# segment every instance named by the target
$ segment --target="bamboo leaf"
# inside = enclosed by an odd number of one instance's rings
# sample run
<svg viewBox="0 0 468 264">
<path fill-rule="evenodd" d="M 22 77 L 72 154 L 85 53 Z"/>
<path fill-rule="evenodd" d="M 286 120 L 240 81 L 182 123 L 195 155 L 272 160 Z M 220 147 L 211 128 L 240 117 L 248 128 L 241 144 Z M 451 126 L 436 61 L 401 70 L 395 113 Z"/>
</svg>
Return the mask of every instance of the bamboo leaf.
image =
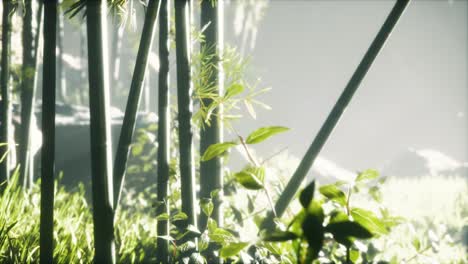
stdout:
<svg viewBox="0 0 468 264">
<path fill-rule="evenodd" d="M 231 257 L 236 255 L 243 249 L 249 245 L 249 243 L 245 242 L 240 242 L 236 243 L 231 243 L 220 250 L 220 255 L 222 258 L 226 258 Z"/>
<path fill-rule="evenodd" d="M 209 217 L 212 214 L 214 207 L 212 200 L 213 199 L 207 198 L 201 198 L 200 203 L 201 208 L 205 215 Z"/>
<path fill-rule="evenodd" d="M 222 142 L 224 143 L 219 143 L 210 145 L 206 150 L 203 155 L 201 159 L 203 161 L 207 161 L 212 159 L 217 156 L 224 154 L 228 149 L 237 145 L 237 143 L 233 142 Z"/>
<path fill-rule="evenodd" d="M 313 199 L 315 188 L 315 181 L 312 181 L 301 193 L 299 199 L 301 204 L 305 210 L 309 206 Z"/>
<path fill-rule="evenodd" d="M 347 221 L 343 221 L 345 222 L 340 222 L 332 223 L 328 224 L 325 228 L 326 232 L 329 232 L 333 234 L 334 238 L 338 241 L 342 238 L 351 238 L 349 237 L 366 239 L 374 237 L 373 236 L 373 234 L 367 229 L 358 223 L 357 222 Z"/>
<path fill-rule="evenodd" d="M 332 184 L 328 185 L 325 185 L 319 188 L 320 193 L 329 199 L 338 203 L 344 206 L 346 206 L 346 196 L 344 192 L 339 189 L 336 185 Z"/>
<path fill-rule="evenodd" d="M 226 89 L 225 96 L 224 94 L 225 99 L 228 99 L 242 93 L 244 90 L 244 86 L 240 84 L 234 83 L 236 84 L 233 84 Z"/>
<path fill-rule="evenodd" d="M 365 228 L 375 235 L 381 235 L 388 234 L 388 230 L 386 229 L 385 225 L 373 212 L 359 208 L 355 208 L 351 209 L 351 215 L 356 223 L 358 223 Z"/>
<path fill-rule="evenodd" d="M 375 170 L 371 169 L 368 169 L 358 174 L 357 179 L 356 177 L 356 182 L 359 182 L 367 180 L 372 180 L 378 177 L 379 177 L 379 172 Z"/>
<path fill-rule="evenodd" d="M 241 184 L 244 187 L 250 190 L 258 190 L 264 188 L 263 182 L 264 176 L 264 168 L 262 167 L 247 167 L 247 168 L 235 174 L 234 176 L 237 182 Z"/>
<path fill-rule="evenodd" d="M 289 128 L 278 126 L 271 126 L 267 127 L 263 127 L 258 129 L 253 132 L 247 137 L 246 142 L 248 144 L 256 144 L 261 142 L 276 134 L 284 132 L 289 130 Z"/>
</svg>

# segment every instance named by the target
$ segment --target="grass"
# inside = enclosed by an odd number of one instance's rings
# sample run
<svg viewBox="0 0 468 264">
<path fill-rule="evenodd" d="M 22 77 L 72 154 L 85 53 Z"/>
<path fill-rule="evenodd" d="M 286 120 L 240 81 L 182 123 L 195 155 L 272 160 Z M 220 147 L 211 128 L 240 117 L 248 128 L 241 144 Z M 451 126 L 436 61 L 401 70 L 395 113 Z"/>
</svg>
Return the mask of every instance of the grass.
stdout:
<svg viewBox="0 0 468 264">
<path fill-rule="evenodd" d="M 426 177 L 415 179 L 389 179 L 382 187 L 382 203 L 392 211 L 408 220 L 393 230 L 390 235 L 374 241 L 371 245 L 378 251 L 381 259 L 396 263 L 467 263 L 467 249 L 463 242 L 462 229 L 468 227 L 468 184 L 466 178 L 453 176 L 448 178 Z M 0 263 L 34 263 L 39 261 L 39 228 L 40 200 L 39 185 L 35 185 L 30 191 L 22 190 L 17 183 L 18 173 L 15 173 L 0 200 Z M 68 191 L 59 184 L 56 190 L 55 223 L 54 237 L 55 241 L 54 257 L 57 263 L 91 263 L 93 254 L 92 215 L 90 205 L 86 200 L 83 186 L 79 185 L 74 191 Z M 154 198 L 150 188 L 140 193 L 127 191 L 122 198 L 122 206 L 116 217 L 116 241 L 120 263 L 155 262 L 157 226 L 156 215 L 153 205 Z M 237 230 L 245 237 L 256 232 L 250 224 L 244 227 L 251 230 L 247 231 L 238 226 Z M 358 204 L 370 202 L 355 195 L 352 202 Z"/>
</svg>

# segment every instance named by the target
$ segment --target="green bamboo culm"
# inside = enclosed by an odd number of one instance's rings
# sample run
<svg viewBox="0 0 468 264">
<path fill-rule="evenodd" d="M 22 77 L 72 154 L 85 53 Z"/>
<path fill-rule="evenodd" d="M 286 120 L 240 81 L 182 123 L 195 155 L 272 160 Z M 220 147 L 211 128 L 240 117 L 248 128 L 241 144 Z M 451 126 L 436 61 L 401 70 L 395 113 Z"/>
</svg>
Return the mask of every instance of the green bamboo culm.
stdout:
<svg viewBox="0 0 468 264">
<path fill-rule="evenodd" d="M 25 0 L 24 4 L 25 8 L 24 12 L 23 31 L 22 33 L 23 37 L 22 41 L 23 49 L 22 81 L 21 86 L 21 136 L 19 156 L 20 164 L 20 182 L 26 187 L 32 187 L 33 181 L 33 158 L 31 152 L 31 141 L 30 137 L 32 124 L 34 120 L 33 116 L 34 114 L 34 99 L 37 88 L 37 77 L 38 63 L 39 41 L 41 33 L 42 13 L 43 4 L 41 0 L 39 3 L 38 12 L 36 21 L 37 23 L 37 29 L 36 34 L 34 37 L 33 28 L 33 0 Z"/>
<path fill-rule="evenodd" d="M 300 163 L 275 205 L 275 208 L 278 218 L 283 214 L 298 190 L 303 180 L 312 166 L 315 160 L 343 113 L 370 67 L 387 40 L 402 14 L 411 0 L 397 0 L 393 8 L 355 71 L 318 133 Z M 274 228 L 273 215 L 271 212 L 263 223 L 261 227 L 268 229 Z"/>
<path fill-rule="evenodd" d="M 2 26 L 2 43 L 0 83 L 1 89 L 2 107 L 0 143 L 5 143 L 7 144 L 1 147 L 0 157 L 4 157 L 0 165 L 0 184 L 8 180 L 10 175 L 9 139 L 10 137 L 11 111 L 11 93 L 9 85 L 10 71 L 11 28 L 11 14 L 13 10 L 13 4 L 11 0 L 4 0 L 3 3 Z"/>
<path fill-rule="evenodd" d="M 92 181 L 92 192 L 95 254 L 94 259 L 94 263 L 115 263 L 114 226 L 113 186 L 112 173 L 110 124 L 109 109 L 108 65 L 107 46 L 107 18 L 106 1 L 102 0 L 89 0 L 86 2 L 87 14 L 88 58 L 90 121 L 91 153 Z"/>
<path fill-rule="evenodd" d="M 56 80 L 57 84 L 56 85 L 58 93 L 58 100 L 65 102 L 67 101 L 67 93 L 66 80 L 63 55 L 64 55 L 64 47 L 63 43 L 64 37 L 64 16 L 62 12 L 61 12 L 59 7 L 57 17 L 57 24 L 56 28 L 57 32 L 57 47 L 58 55 L 56 59 L 57 61 L 57 69 L 58 77 Z M 63 0 L 59 0 L 60 6 L 63 2 Z"/>
<path fill-rule="evenodd" d="M 204 29 L 205 40 L 201 45 L 201 50 L 206 52 L 206 56 L 210 59 L 205 67 L 211 67 L 206 71 L 208 72 L 207 81 L 207 85 L 214 88 L 210 91 L 220 96 L 223 94 L 223 89 L 222 64 L 220 58 L 223 48 L 223 0 L 214 1 L 206 0 L 201 2 L 201 14 L 200 27 Z M 218 194 L 213 197 L 214 208 L 211 217 L 222 227 L 223 217 L 221 206 L 223 182 L 222 167 L 221 157 L 218 156 L 208 161 L 201 162 L 200 167 L 200 199 L 210 199 L 212 191 L 219 190 Z M 210 145 L 222 142 L 223 132 L 222 122 L 219 120 L 223 109 L 217 108 L 201 127 L 200 134 L 200 153 L 203 154 Z M 207 217 L 203 212 L 200 216 L 200 227 L 205 227 L 207 222 Z M 209 106 L 213 101 L 212 99 L 204 99 L 202 103 L 205 107 Z"/>
<path fill-rule="evenodd" d="M 185 223 L 187 225 L 197 226 L 197 222 L 195 206 L 195 173 L 194 164 L 193 141 L 192 113 L 193 109 L 192 95 L 193 89 L 191 79 L 191 75 L 190 58 L 191 54 L 190 19 L 189 12 L 190 0 L 179 0 L 175 2 L 175 19 L 176 41 L 177 86 L 178 110 L 178 122 L 179 140 L 180 162 L 181 192 L 182 210 L 188 217 Z"/>
<path fill-rule="evenodd" d="M 170 43 L 169 39 L 170 23 L 170 0 L 161 0 L 161 6 L 159 22 L 159 56 L 160 64 L 158 86 L 159 86 L 158 97 L 158 112 L 159 116 L 158 123 L 158 135 L 157 172 L 157 197 L 158 201 L 157 214 L 159 215 L 165 213 L 169 215 L 168 193 L 169 185 L 169 174 L 170 144 L 170 111 L 169 102 L 170 98 L 169 83 L 169 51 Z M 159 220 L 157 227 L 157 250 L 156 255 L 158 263 L 169 263 L 169 240 L 162 238 L 169 235 L 169 220 Z"/>
<path fill-rule="evenodd" d="M 114 173 L 113 177 L 115 189 L 114 192 L 114 203 L 117 208 L 123 184 L 132 138 L 134 133 L 138 109 L 141 96 L 142 88 L 146 70 L 148 63 L 148 57 L 152 44 L 161 2 L 155 0 L 149 2 L 146 13 L 139 47 L 131 84 L 121 131 L 116 154 L 114 166 Z"/>
<path fill-rule="evenodd" d="M 56 90 L 55 92 L 56 62 L 55 50 L 56 40 L 57 6 L 57 0 L 50 1 L 44 0 L 44 36 L 43 59 L 43 96 L 42 105 L 42 134 L 41 175 L 41 203 L 40 226 L 40 263 L 53 263 L 53 223 L 54 215 L 53 211 L 54 205 L 54 178 L 55 172 L 54 168 L 55 156 L 55 106 Z"/>
</svg>

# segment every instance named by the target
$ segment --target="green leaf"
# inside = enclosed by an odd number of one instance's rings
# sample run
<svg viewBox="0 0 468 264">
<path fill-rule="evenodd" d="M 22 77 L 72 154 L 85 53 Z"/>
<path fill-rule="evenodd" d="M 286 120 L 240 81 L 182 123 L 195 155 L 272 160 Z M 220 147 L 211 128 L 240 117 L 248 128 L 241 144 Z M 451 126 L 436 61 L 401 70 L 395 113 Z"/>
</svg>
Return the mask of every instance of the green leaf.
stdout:
<svg viewBox="0 0 468 264">
<path fill-rule="evenodd" d="M 211 240 L 218 243 L 222 245 L 226 245 L 227 243 L 236 242 L 236 239 L 233 234 L 226 230 L 222 228 L 216 228 L 214 231 L 209 234 L 209 236 L 210 240 Z"/>
<path fill-rule="evenodd" d="M 289 128 L 278 126 L 271 126 L 267 127 L 263 127 L 258 129 L 253 132 L 247 137 L 246 142 L 248 144 L 255 144 L 259 143 L 276 134 L 284 132 L 289 130 Z"/>
<path fill-rule="evenodd" d="M 356 263 L 358 260 L 360 256 L 360 252 L 357 250 L 351 249 L 350 252 L 350 260 L 354 263 Z"/>
<path fill-rule="evenodd" d="M 233 84 L 227 88 L 224 97 L 227 99 L 242 93 L 244 90 L 244 86 L 236 83 L 237 84 Z"/>
<path fill-rule="evenodd" d="M 181 212 L 178 213 L 172 216 L 172 221 L 177 221 L 184 220 L 188 219 L 188 217 L 185 213 Z"/>
<path fill-rule="evenodd" d="M 298 235 L 292 232 L 288 231 L 283 231 L 278 230 L 271 232 L 267 231 L 262 233 L 262 239 L 263 241 L 272 242 L 282 242 L 297 239 L 298 237 Z"/>
<path fill-rule="evenodd" d="M 200 203 L 201 208 L 203 212 L 204 212 L 206 216 L 210 217 L 213 211 L 214 207 L 213 203 L 211 198 L 201 198 Z"/>
<path fill-rule="evenodd" d="M 167 213 L 163 213 L 159 215 L 156 217 L 156 220 L 159 221 L 169 220 L 169 215 Z"/>
<path fill-rule="evenodd" d="M 375 170 L 371 169 L 368 169 L 358 174 L 357 179 L 356 177 L 356 182 L 359 182 L 367 180 L 372 180 L 378 177 L 379 177 L 379 172 Z"/>
<path fill-rule="evenodd" d="M 386 228 L 385 223 L 378 218 L 372 211 L 365 210 L 360 208 L 355 208 L 351 209 L 351 216 L 353 217 L 354 221 L 355 222 L 359 224 L 368 230 L 374 235 L 383 235 L 388 234 L 388 230 Z"/>
<path fill-rule="evenodd" d="M 339 189 L 336 185 L 332 184 L 328 185 L 325 185 L 319 188 L 320 193 L 326 197 L 327 198 L 340 204 L 344 206 L 346 206 L 346 196 L 344 192 Z"/>
<path fill-rule="evenodd" d="M 228 149 L 237 145 L 237 143 L 233 142 L 222 142 L 224 143 L 219 143 L 210 145 L 206 150 L 201 158 L 202 161 L 207 161 L 212 159 L 217 156 L 224 154 Z"/>
<path fill-rule="evenodd" d="M 313 213 L 307 213 L 302 223 L 303 234 L 307 241 L 309 246 L 308 254 L 308 260 L 313 260 L 317 258 L 319 253 L 323 246 L 324 235 L 323 220 L 323 210 L 321 215 L 319 212 Z"/>
<path fill-rule="evenodd" d="M 223 258 L 228 258 L 236 255 L 243 249 L 249 245 L 249 243 L 245 242 L 239 242 L 237 243 L 231 243 L 220 250 L 220 256 Z"/>
<path fill-rule="evenodd" d="M 315 181 L 312 181 L 301 193 L 299 198 L 300 202 L 303 207 L 303 208 L 307 209 L 313 199 L 315 188 Z"/>
<path fill-rule="evenodd" d="M 372 238 L 373 234 L 368 230 L 366 228 L 355 222 L 349 221 L 343 221 L 345 222 L 340 222 L 332 223 L 328 224 L 325 228 L 326 232 L 332 233 L 334 237 L 338 242 L 343 238 L 351 238 L 349 237 L 365 239 Z"/>
<path fill-rule="evenodd" d="M 340 222 L 349 221 L 349 218 L 347 214 L 342 211 L 335 210 L 330 213 L 330 219 L 329 223 L 333 223 Z"/>
<path fill-rule="evenodd" d="M 132 155 L 135 156 L 136 156 L 140 155 L 143 151 L 143 150 L 144 145 L 142 144 L 133 144 L 132 147 L 131 152 L 132 150 Z"/>
<path fill-rule="evenodd" d="M 264 175 L 264 168 L 262 167 L 248 167 L 243 170 L 235 174 L 234 176 L 237 182 L 247 189 L 252 190 L 256 190 L 263 189 L 264 187 L 263 183 Z"/>
</svg>

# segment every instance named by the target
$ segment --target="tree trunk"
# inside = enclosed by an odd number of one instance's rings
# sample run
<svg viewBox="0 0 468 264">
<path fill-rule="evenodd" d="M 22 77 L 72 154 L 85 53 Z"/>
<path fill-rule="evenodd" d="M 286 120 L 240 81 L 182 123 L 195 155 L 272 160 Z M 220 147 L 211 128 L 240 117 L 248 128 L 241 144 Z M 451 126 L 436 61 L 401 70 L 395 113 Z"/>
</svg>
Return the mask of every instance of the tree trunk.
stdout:
<svg viewBox="0 0 468 264">
<path fill-rule="evenodd" d="M 168 193 L 169 183 L 170 144 L 170 109 L 169 104 L 170 100 L 169 83 L 169 53 L 170 43 L 169 39 L 170 23 L 170 0 L 161 0 L 161 5 L 159 25 L 159 57 L 160 61 L 159 80 L 158 111 L 159 116 L 158 123 L 158 130 L 157 185 L 157 196 L 158 202 L 157 215 L 165 213 L 169 214 L 169 206 L 167 197 Z M 165 220 L 158 221 L 157 230 L 158 237 L 157 242 L 157 263 L 169 263 L 169 241 L 160 237 L 165 236 L 169 236 L 169 221 Z"/>
<path fill-rule="evenodd" d="M 175 2 L 175 18 L 176 40 L 177 85 L 178 109 L 178 120 L 180 160 L 181 188 L 182 211 L 189 217 L 184 225 L 192 225 L 197 226 L 197 222 L 195 206 L 195 172 L 194 165 L 193 142 L 192 113 L 193 108 L 192 97 L 193 89 L 191 79 L 191 69 L 190 65 L 191 47 L 189 5 L 189 0 L 179 0 Z"/>
<path fill-rule="evenodd" d="M 54 186 L 55 138 L 55 102 L 56 92 L 55 88 L 56 66 L 56 56 L 55 52 L 56 42 L 57 1 L 44 1 L 44 11 L 45 15 L 44 22 L 43 77 L 42 122 L 42 136 L 43 140 L 42 149 L 41 186 L 41 203 L 40 226 L 40 263 L 53 263 L 53 228 Z"/>
<path fill-rule="evenodd" d="M 411 0 L 397 0 L 397 1 L 380 30 L 367 51 L 330 113 L 304 156 L 295 172 L 277 201 L 275 208 L 278 217 L 280 217 L 284 212 L 299 188 L 301 183 L 312 166 L 315 159 L 326 142 L 352 98 L 373 62 L 382 48 L 397 22 Z M 273 214 L 270 214 L 262 225 L 265 228 L 270 229 L 274 227 L 273 218 Z"/>
<path fill-rule="evenodd" d="M 3 2 L 2 31 L 2 43 L 1 66 L 1 74 L 0 79 L 2 103 L 2 112 L 0 142 L 7 145 L 1 147 L 0 157 L 5 157 L 0 163 L 0 183 L 8 180 L 10 175 L 10 159 L 9 150 L 10 146 L 9 142 L 10 138 L 11 110 L 11 90 L 9 86 L 10 70 L 10 59 L 11 25 L 11 18 L 10 13 L 12 10 L 13 1 L 7 0 Z"/>
<path fill-rule="evenodd" d="M 201 50 L 206 52 L 208 57 L 211 57 L 207 67 L 211 67 L 208 71 L 208 85 L 214 87 L 213 93 L 220 95 L 223 93 L 222 65 L 220 58 L 223 47 L 223 32 L 222 28 L 223 24 L 222 20 L 223 18 L 223 0 L 218 0 L 214 5 L 211 1 L 205 0 L 201 2 L 201 20 L 200 27 L 202 28 L 209 24 L 204 33 L 205 39 L 201 46 Z M 217 157 L 200 164 L 200 198 L 211 198 L 211 192 L 215 190 L 220 190 L 219 194 L 213 198 L 214 207 L 212 215 L 212 218 L 217 221 L 218 225 L 222 225 L 223 219 L 221 208 L 223 180 L 221 158 Z M 200 132 L 200 153 L 203 154 L 210 145 L 222 142 L 223 130 L 222 123 L 220 120 L 221 109 L 215 109 L 209 120 L 205 120 L 211 125 L 202 125 Z M 206 227 L 207 217 L 203 212 L 200 216 L 200 227 Z M 203 105 L 208 106 L 212 103 L 212 99 L 204 99 Z"/>
<path fill-rule="evenodd" d="M 148 63 L 148 54 L 151 49 L 155 28 L 156 21 L 159 13 L 160 5 L 160 1 L 150 1 L 148 7 L 143 28 L 138 52 L 134 70 L 123 122 L 116 155 L 115 159 L 114 176 L 114 187 L 115 185 L 114 202 L 117 207 L 122 187 L 131 144 L 134 131 L 139 103 L 141 96 L 142 88 L 146 70 Z"/>
<path fill-rule="evenodd" d="M 114 218 L 112 170 L 112 158 L 110 129 L 109 110 L 108 62 L 107 49 L 107 24 L 106 1 L 100 0 L 98 1 L 87 1 L 87 24 L 88 46 L 89 90 L 90 120 L 91 152 L 92 182 L 93 212 L 94 228 L 94 244 L 95 250 L 94 263 L 115 263 L 114 226 Z"/>
<path fill-rule="evenodd" d="M 33 18 L 32 20 L 33 11 L 32 0 L 25 0 L 25 10 L 23 24 L 23 58 L 22 73 L 21 96 L 21 132 L 20 153 L 19 157 L 20 163 L 20 181 L 26 186 L 31 187 L 33 183 L 33 159 L 30 148 L 31 142 L 30 136 L 34 112 L 34 98 L 37 86 L 37 66 L 39 47 L 39 38 L 41 30 L 42 16 L 42 2 L 39 2 L 36 37 L 33 42 Z"/>
</svg>

